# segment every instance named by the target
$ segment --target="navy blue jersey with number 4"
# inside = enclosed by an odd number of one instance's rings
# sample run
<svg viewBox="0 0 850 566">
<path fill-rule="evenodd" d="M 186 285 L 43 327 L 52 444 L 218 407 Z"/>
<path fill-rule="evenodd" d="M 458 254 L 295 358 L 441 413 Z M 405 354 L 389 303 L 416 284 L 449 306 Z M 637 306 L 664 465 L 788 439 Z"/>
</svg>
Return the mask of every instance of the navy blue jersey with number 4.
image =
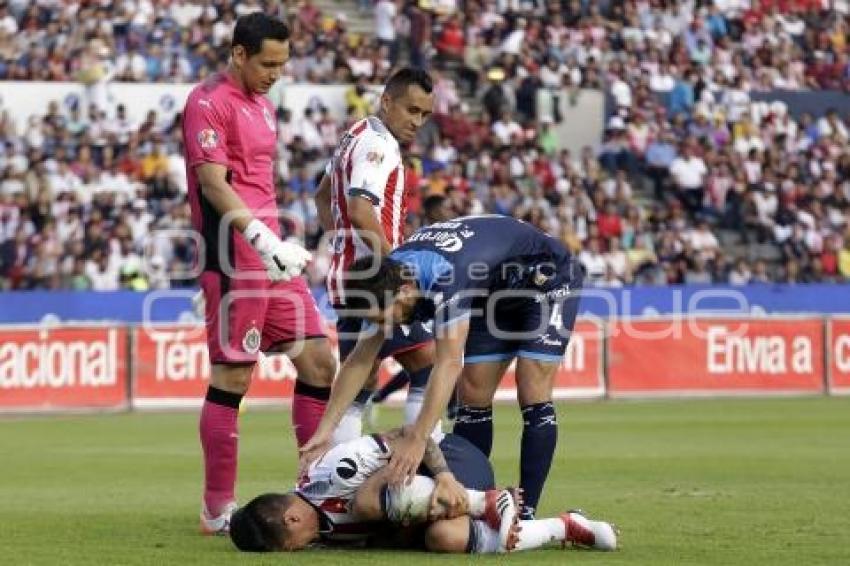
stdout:
<svg viewBox="0 0 850 566">
<path fill-rule="evenodd" d="M 417 318 L 426 319 L 433 318 L 437 327 L 470 317 L 474 309 L 481 308 L 488 299 L 501 294 L 527 298 L 542 297 L 552 293 L 569 293 L 572 280 L 580 284 L 581 276 L 567 249 L 557 240 L 529 224 L 515 218 L 497 215 L 463 217 L 421 228 L 388 256 L 412 268 L 420 288 L 428 299 L 417 306 Z"/>
</svg>

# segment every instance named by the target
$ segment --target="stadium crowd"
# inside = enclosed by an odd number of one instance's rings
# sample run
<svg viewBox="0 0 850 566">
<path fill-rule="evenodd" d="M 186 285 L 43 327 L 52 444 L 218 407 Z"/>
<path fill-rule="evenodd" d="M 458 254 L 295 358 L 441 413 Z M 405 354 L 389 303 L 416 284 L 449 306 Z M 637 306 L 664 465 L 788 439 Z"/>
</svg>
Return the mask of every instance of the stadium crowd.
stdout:
<svg viewBox="0 0 850 566">
<path fill-rule="evenodd" d="M 279 109 L 279 201 L 290 229 L 318 251 L 308 276 L 320 286 L 327 264 L 313 196 L 320 170 L 346 125 L 369 112 L 374 100 L 367 85 L 381 83 L 394 64 L 405 59 L 430 68 L 435 79 L 435 115 L 408 152 L 406 182 L 411 189 L 409 231 L 421 224 L 423 209 L 438 203 L 458 214 L 493 212 L 521 217 L 560 238 L 579 256 L 593 285 L 847 281 L 850 271 L 850 116 L 834 109 L 795 116 L 783 102 L 757 102 L 753 93 L 774 90 L 847 90 L 850 84 L 847 38 L 850 2 L 810 0 L 717 0 L 713 2 L 456 0 L 360 3 L 360 9 L 374 9 L 375 37 L 347 33 L 345 16 L 324 14 L 308 0 L 287 7 L 283 3 L 214 1 L 24 2 L 0 2 L 0 80 L 77 80 L 92 86 L 109 80 L 183 82 L 200 80 L 225 64 L 229 34 L 236 16 L 257 9 L 286 10 L 293 29 L 292 56 L 284 81 L 320 83 L 350 82 L 347 122 L 335 121 L 325 107 L 309 107 L 301 117 Z M 6 110 L 0 116 L 0 288 L 141 289 L 192 285 L 196 249 L 187 234 L 189 219 L 179 123 L 150 114 L 142 123 L 130 123 L 123 107 L 64 107 L 46 100 L 44 115 L 30 117 L 20 132 Z M 575 154 L 560 149 L 557 137 L 564 109 L 579 102 L 587 89 L 603 90 L 612 102 L 603 139 Z"/>
</svg>

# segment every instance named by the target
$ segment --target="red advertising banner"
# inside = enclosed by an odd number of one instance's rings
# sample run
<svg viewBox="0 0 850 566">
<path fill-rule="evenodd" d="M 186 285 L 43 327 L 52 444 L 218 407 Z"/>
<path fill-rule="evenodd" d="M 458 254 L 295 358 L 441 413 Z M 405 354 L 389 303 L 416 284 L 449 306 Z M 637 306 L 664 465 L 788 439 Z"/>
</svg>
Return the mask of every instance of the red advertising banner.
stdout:
<svg viewBox="0 0 850 566">
<path fill-rule="evenodd" d="M 210 373 L 204 330 L 201 326 L 141 326 L 134 331 L 134 362 L 135 366 L 132 401 L 134 407 L 164 408 L 199 405 L 205 393 Z M 596 397 L 604 395 L 602 356 L 603 329 L 601 324 L 591 321 L 578 321 L 564 359 L 555 380 L 555 397 L 560 398 Z M 296 372 L 287 356 L 272 356 L 262 358 L 248 394 L 249 400 L 272 403 L 291 399 Z M 515 398 L 515 378 L 511 367 L 500 387 L 498 398 Z M 382 384 L 397 367 L 389 360 L 382 367 L 379 377 Z M 328 333 L 333 342 L 334 336 L 333 328 L 329 328 Z"/>
<path fill-rule="evenodd" d="M 611 324 L 608 349 L 609 393 L 615 396 L 698 395 L 768 393 L 816 393 L 824 390 L 823 324 L 821 319 L 719 319 L 668 319 L 652 321 L 619 321 Z"/>
<path fill-rule="evenodd" d="M 560 368 L 555 376 L 553 396 L 557 399 L 600 397 L 604 395 L 603 340 L 603 327 L 601 323 L 590 320 L 577 321 Z M 516 398 L 516 384 L 513 365 L 512 364 L 501 383 L 495 398 L 502 400 Z"/>
<path fill-rule="evenodd" d="M 830 376 L 830 393 L 850 394 L 850 318 L 833 318 L 828 321 L 829 346 Z"/>
<path fill-rule="evenodd" d="M 119 409 L 127 406 L 128 357 L 127 352 L 127 332 L 125 328 L 89 327 L 68 327 L 49 329 L 4 327 L 0 331 L 0 411 L 43 411 L 94 408 L 103 409 Z"/>
<path fill-rule="evenodd" d="M 135 329 L 133 340 L 135 366 L 132 401 L 134 407 L 175 407 L 200 405 L 206 391 L 211 369 L 207 352 L 204 326 L 171 326 L 145 326 Z M 291 398 L 296 372 L 294 367 L 286 356 L 262 357 L 253 378 L 248 395 L 248 399 L 268 402 L 278 402 Z"/>
</svg>

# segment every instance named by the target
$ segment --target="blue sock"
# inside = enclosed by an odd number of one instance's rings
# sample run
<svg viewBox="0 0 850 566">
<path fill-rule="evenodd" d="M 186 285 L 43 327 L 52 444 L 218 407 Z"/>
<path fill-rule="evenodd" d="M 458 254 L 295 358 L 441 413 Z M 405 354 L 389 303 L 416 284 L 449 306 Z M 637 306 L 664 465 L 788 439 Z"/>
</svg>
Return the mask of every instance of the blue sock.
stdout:
<svg viewBox="0 0 850 566">
<path fill-rule="evenodd" d="M 418 388 L 423 390 L 426 388 L 431 372 L 433 366 L 429 365 L 409 373 L 409 384 L 411 388 Z"/>
<path fill-rule="evenodd" d="M 533 519 L 551 464 L 557 442 L 557 419 L 555 409 L 551 402 L 545 402 L 522 407 L 522 415 L 524 424 L 521 445 L 520 480 L 520 486 L 523 490 L 524 504 L 521 513 L 521 520 L 528 520 Z"/>
<path fill-rule="evenodd" d="M 372 397 L 372 401 L 375 403 L 380 403 L 382 402 L 393 393 L 400 390 L 408 384 L 410 380 L 410 376 L 406 371 L 402 370 L 391 378 L 390 380 L 376 391 Z"/>
<path fill-rule="evenodd" d="M 359 391 L 354 400 L 352 404 L 361 408 L 366 405 L 366 404 L 373 395 L 373 390 L 363 388 Z"/>
<path fill-rule="evenodd" d="M 480 408 L 466 405 L 461 405 L 457 410 L 457 414 L 453 430 L 454 433 L 467 439 L 489 458 L 492 449 L 493 437 L 492 406 Z"/>
</svg>

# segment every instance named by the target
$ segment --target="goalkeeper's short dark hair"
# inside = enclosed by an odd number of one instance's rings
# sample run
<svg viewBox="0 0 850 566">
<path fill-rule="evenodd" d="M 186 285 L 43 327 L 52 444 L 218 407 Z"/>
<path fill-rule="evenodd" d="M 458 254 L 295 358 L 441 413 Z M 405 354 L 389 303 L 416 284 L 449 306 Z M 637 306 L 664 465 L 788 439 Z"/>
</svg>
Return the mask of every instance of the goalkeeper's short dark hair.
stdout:
<svg viewBox="0 0 850 566">
<path fill-rule="evenodd" d="M 261 12 L 254 12 L 239 17 L 234 27 L 231 44 L 233 48 L 238 45 L 243 46 L 249 57 L 258 54 L 262 49 L 263 41 L 267 39 L 285 42 L 290 39 L 290 30 L 286 23 L 279 19 Z"/>
<path fill-rule="evenodd" d="M 411 277 L 405 264 L 385 256 L 378 264 L 373 256 L 368 256 L 357 260 L 350 267 L 345 281 L 346 307 L 355 310 L 366 310 L 375 306 L 381 309 L 385 308 L 398 292 L 402 284 Z"/>
<path fill-rule="evenodd" d="M 271 552 L 281 550 L 285 536 L 283 522 L 283 512 L 290 503 L 290 498 L 295 496 L 291 494 L 266 493 L 257 497 L 244 506 L 236 510 L 231 517 L 229 529 L 229 534 L 232 541 L 239 550 L 245 552 Z"/>
</svg>

